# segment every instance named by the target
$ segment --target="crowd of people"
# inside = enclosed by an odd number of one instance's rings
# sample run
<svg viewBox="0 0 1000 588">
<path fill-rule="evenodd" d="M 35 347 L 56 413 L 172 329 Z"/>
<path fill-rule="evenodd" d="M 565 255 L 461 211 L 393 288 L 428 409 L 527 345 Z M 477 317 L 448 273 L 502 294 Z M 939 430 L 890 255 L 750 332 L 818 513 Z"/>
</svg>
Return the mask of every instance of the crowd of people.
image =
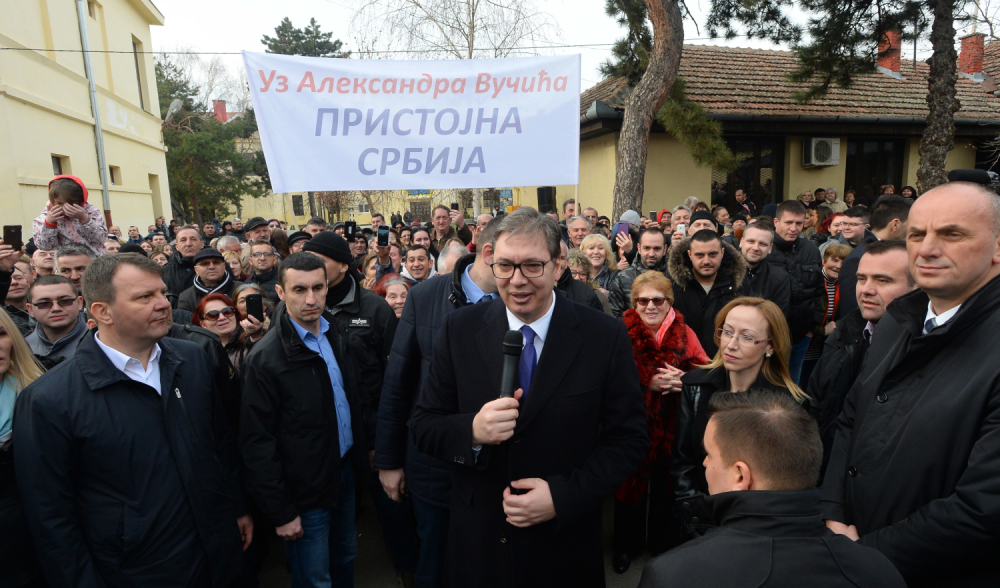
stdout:
<svg viewBox="0 0 1000 588">
<path fill-rule="evenodd" d="M 108 227 L 78 178 L 59 175 L 23 249 L 0 243 L 0 563 L 4 586 L 257 586 L 262 563 L 282 544 L 294 587 L 354 586 L 359 496 L 369 492 L 400 586 L 604 586 L 602 505 L 613 500 L 613 572 L 622 574 L 648 552 L 639 586 L 988 586 L 996 584 L 998 532 L 1000 386 L 988 354 L 1000 317 L 1000 196 L 979 184 L 954 182 L 924 193 L 885 186 L 873 203 L 825 188 L 759 210 L 742 189 L 734 211 L 692 199 L 648 218 L 629 210 L 615 221 L 570 199 L 556 212 L 494 210 L 468 222 L 455 207 L 436 206 L 426 226 L 407 214 L 373 215 L 371 228 L 313 218 L 300 231 L 264 217 L 190 225 L 159 218 L 148 229 Z"/>
</svg>

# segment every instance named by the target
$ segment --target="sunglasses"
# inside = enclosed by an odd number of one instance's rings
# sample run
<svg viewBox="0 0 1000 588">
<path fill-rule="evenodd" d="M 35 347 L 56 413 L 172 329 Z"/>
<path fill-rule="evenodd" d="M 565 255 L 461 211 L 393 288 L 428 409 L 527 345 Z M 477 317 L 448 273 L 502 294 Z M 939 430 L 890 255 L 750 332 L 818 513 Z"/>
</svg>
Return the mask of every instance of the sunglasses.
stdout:
<svg viewBox="0 0 1000 588">
<path fill-rule="evenodd" d="M 643 306 L 648 306 L 651 302 L 654 307 L 661 308 L 667 299 L 663 297 L 656 297 L 650 298 L 640 297 L 636 299 L 637 304 Z"/>
<path fill-rule="evenodd" d="M 68 308 L 77 302 L 77 298 L 62 298 L 55 301 L 43 301 L 36 303 L 31 303 L 32 306 L 40 310 L 48 310 L 55 304 L 63 308 Z"/>
<path fill-rule="evenodd" d="M 220 315 L 229 318 L 233 317 L 235 314 L 235 310 L 232 306 L 228 306 L 218 310 L 214 310 L 206 312 L 202 320 L 208 319 L 206 320 L 216 321 L 219 319 Z"/>
</svg>

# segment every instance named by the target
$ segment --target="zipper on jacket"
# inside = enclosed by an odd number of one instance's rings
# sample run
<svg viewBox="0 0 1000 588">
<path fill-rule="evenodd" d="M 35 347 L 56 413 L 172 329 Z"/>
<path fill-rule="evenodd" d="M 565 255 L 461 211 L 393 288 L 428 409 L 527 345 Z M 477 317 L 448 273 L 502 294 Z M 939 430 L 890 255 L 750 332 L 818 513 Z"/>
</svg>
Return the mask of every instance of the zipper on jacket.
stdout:
<svg viewBox="0 0 1000 588">
<path fill-rule="evenodd" d="M 197 430 L 186 408 L 186 406 L 181 395 L 179 388 L 175 388 L 174 392 L 176 396 L 179 401 L 181 409 L 182 409 L 194 435 L 196 442 L 200 440 Z"/>
</svg>

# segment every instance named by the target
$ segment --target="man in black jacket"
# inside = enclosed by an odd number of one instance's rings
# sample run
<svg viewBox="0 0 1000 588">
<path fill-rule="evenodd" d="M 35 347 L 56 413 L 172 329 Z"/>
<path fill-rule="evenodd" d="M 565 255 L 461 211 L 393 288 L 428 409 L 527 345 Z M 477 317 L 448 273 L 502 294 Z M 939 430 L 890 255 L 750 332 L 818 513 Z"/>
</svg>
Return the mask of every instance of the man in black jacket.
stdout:
<svg viewBox="0 0 1000 588">
<path fill-rule="evenodd" d="M 242 569 L 242 551 L 252 539 L 252 524 L 243 500 L 238 475 L 239 457 L 204 353 L 194 344 L 165 337 L 171 326 L 171 314 L 159 265 L 138 254 L 115 254 L 97 258 L 83 275 L 83 292 L 98 327 L 81 341 L 75 355 L 27 387 L 18 398 L 14 425 L 16 474 L 26 513 L 49 586 L 56 587 L 97 586 L 228 586 Z"/>
<path fill-rule="evenodd" d="M 323 307 L 327 290 L 326 267 L 318 257 L 303 252 L 290 255 L 280 266 L 277 290 L 284 304 L 279 304 L 267 334 L 253 347 L 244 367 L 240 443 L 248 471 L 250 492 L 264 514 L 275 524 L 277 535 L 285 541 L 286 554 L 296 586 L 353 586 L 353 560 L 358 550 L 355 528 L 355 472 L 365 472 L 370 466 L 368 450 L 373 431 L 366 401 L 358 386 L 349 346 Z"/>
<path fill-rule="evenodd" d="M 476 254 L 459 259 L 450 275 L 431 278 L 411 289 L 397 329 L 385 375 L 378 415 L 374 463 L 385 491 L 392 500 L 403 502 L 406 493 L 411 499 L 420 539 L 420 553 L 416 583 L 420 586 L 441 586 L 443 579 L 451 494 L 451 464 L 416 449 L 409 434 L 409 422 L 418 393 L 427 380 L 434 342 L 446 315 L 459 308 L 497 298 L 496 280 L 488 263 L 492 256 L 492 239 L 501 218 L 493 218 L 479 234 Z"/>
<path fill-rule="evenodd" d="M 199 251 L 194 257 L 194 267 L 196 275 L 191 286 L 181 293 L 178 299 L 177 309 L 194 312 L 202 298 L 210 294 L 221 293 L 234 300 L 236 289 L 243 284 L 234 278 L 222 254 L 218 250 L 207 248 Z"/>
<path fill-rule="evenodd" d="M 764 262 L 772 250 L 775 234 L 772 228 L 766 223 L 754 223 L 746 228 L 742 238 L 739 242 L 739 248 L 747 264 L 747 273 L 739 292 L 740 296 L 751 296 L 760 297 L 772 301 L 781 309 L 787 320 L 790 312 L 791 278 L 783 268 Z"/>
<path fill-rule="evenodd" d="M 600 504 L 636 469 L 649 450 L 648 430 L 638 375 L 625 325 L 602 313 L 571 302 L 555 290 L 560 231 L 556 222 L 530 208 L 520 208 L 502 219 L 493 240 L 493 269 L 501 299 L 448 313 L 436 341 L 427 385 L 422 387 L 411 422 L 412 435 L 419 449 L 454 464 L 448 551 L 449 585 L 483 587 L 604 586 Z M 518 370 L 519 387 L 512 398 L 500 398 L 504 340 L 508 330 L 520 330 L 525 339 Z"/>
<path fill-rule="evenodd" d="M 650 270 L 667 274 L 666 247 L 666 237 L 657 228 L 643 230 L 639 236 L 637 254 L 630 268 L 621 271 L 616 274 L 610 286 L 608 296 L 610 306 L 615 317 L 621 318 L 624 312 L 631 307 L 631 288 L 636 277 Z"/>
<path fill-rule="evenodd" d="M 352 356 L 356 363 L 359 377 L 359 389 L 366 398 L 373 414 L 377 413 L 390 351 L 398 322 L 393 310 L 382 297 L 362 287 L 359 272 L 351 267 L 352 254 L 347 240 L 333 232 L 322 232 L 304 244 L 304 251 L 321 259 L 326 267 L 328 290 L 324 304 L 327 311 L 333 315 L 338 329 L 353 352 Z M 376 472 L 368 471 L 369 485 L 382 527 L 387 549 L 399 574 L 412 574 L 416 568 L 419 549 L 417 535 L 408 506 L 395 503 L 383 491 Z"/>
<path fill-rule="evenodd" d="M 766 259 L 767 263 L 784 270 L 791 277 L 790 311 L 787 315 L 793 347 L 789 364 L 789 371 L 793 381 L 798 381 L 805 355 L 811 341 L 812 328 L 818 323 L 817 316 L 821 314 L 819 306 L 819 296 L 824 293 L 821 271 L 822 258 L 816 245 L 801 236 L 806 214 L 805 208 L 799 201 L 786 201 L 778 205 L 775 220 L 775 239 L 773 249 Z"/>
<path fill-rule="evenodd" d="M 871 212 L 871 240 L 867 237 L 854 247 L 853 251 L 844 259 L 838 278 L 841 292 L 853 292 L 857 283 L 856 275 L 858 268 L 859 262 L 869 242 L 887 240 L 905 240 L 908 216 L 913 200 L 895 195 L 884 195 L 878 199 Z M 850 296 L 842 296 L 838 311 L 842 315 L 858 308 L 857 298 Z"/>
<path fill-rule="evenodd" d="M 719 311 L 737 296 L 746 274 L 746 262 L 733 246 L 724 243 L 716 231 L 704 229 L 672 246 L 669 253 L 668 269 L 674 292 L 673 308 L 683 316 L 685 324 L 693 330 L 708 357 L 713 358 L 718 350 L 715 340 L 715 318 Z"/>
<path fill-rule="evenodd" d="M 706 475 L 710 495 L 686 501 L 698 517 L 717 525 L 706 534 L 648 562 L 643 572 L 639 588 L 670 588 L 684 586 L 709 586 L 716 588 L 751 586 L 785 587 L 850 586 L 878 588 L 903 588 L 905 583 L 889 561 L 877 551 L 831 533 L 824 525 L 819 511 L 820 497 L 814 485 L 819 474 L 822 449 L 815 420 L 785 391 L 754 390 L 748 393 L 712 395 L 709 408 L 710 417 L 704 437 Z"/>
<path fill-rule="evenodd" d="M 919 289 L 896 299 L 878 325 L 861 372 L 844 403 L 823 487 L 823 512 L 829 526 L 885 553 L 911 586 L 995 586 L 1000 564 L 994 556 L 1000 549 L 1000 442 L 997 438 L 1000 411 L 996 335 L 1000 327 L 1000 198 L 979 184 L 950 183 L 927 192 L 911 206 L 908 223 L 907 246 L 910 269 Z"/>
<path fill-rule="evenodd" d="M 824 449 L 823 473 L 825 472 L 836 431 L 836 421 L 843 407 L 845 397 L 856 379 L 877 324 L 887 311 L 888 305 L 898 297 L 911 292 L 916 286 L 909 270 L 905 242 L 900 240 L 887 240 L 870 244 L 863 257 L 857 273 L 856 300 L 860 302 L 861 308 L 853 311 L 836 323 L 836 329 L 825 342 L 824 349 L 806 390 L 812 400 L 811 405 L 818 408 L 819 427 Z M 842 290 L 841 303 L 850 295 Z"/>
<path fill-rule="evenodd" d="M 194 265 L 194 256 L 205 246 L 197 227 L 188 225 L 178 229 L 175 250 L 169 261 L 164 267 L 164 281 L 168 290 L 168 296 L 171 300 L 173 308 L 177 308 L 177 301 L 182 292 L 191 287 L 195 276 Z"/>
<path fill-rule="evenodd" d="M 250 259 L 254 272 L 245 282 L 258 284 L 275 306 L 280 300 L 276 292 L 277 277 L 279 260 L 277 252 L 268 240 L 258 240 L 248 244 L 251 249 Z"/>
</svg>

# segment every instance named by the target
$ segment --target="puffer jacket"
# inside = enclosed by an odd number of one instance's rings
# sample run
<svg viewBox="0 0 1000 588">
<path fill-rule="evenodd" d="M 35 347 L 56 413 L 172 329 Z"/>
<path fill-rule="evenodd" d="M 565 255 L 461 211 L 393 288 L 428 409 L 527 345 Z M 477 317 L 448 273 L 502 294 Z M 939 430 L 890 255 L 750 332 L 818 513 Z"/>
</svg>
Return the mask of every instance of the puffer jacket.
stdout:
<svg viewBox="0 0 1000 588">
<path fill-rule="evenodd" d="M 718 350 L 714 335 L 716 314 L 727 304 L 739 295 L 739 291 L 747 272 L 747 264 L 743 257 L 733 246 L 723 242 L 723 259 L 715 280 L 708 294 L 695 278 L 692 264 L 688 254 L 692 237 L 688 237 L 671 247 L 669 254 L 668 271 L 674 288 L 674 298 L 673 307 L 685 317 L 686 324 L 695 332 L 706 354 L 713 358 Z"/>
<path fill-rule="evenodd" d="M 85 200 L 82 206 L 86 212 L 89 220 L 85 223 L 81 223 L 78 219 L 65 219 L 58 222 L 56 227 L 50 227 L 45 224 L 46 216 L 49 204 L 47 203 L 38 217 L 33 222 L 32 227 L 35 246 L 45 251 L 54 251 L 63 245 L 72 244 L 82 244 L 94 251 L 98 257 L 107 253 L 103 244 L 108 236 L 108 229 L 102 211 Z"/>
<path fill-rule="evenodd" d="M 613 313 L 616 318 L 621 318 L 626 310 L 631 308 L 631 289 L 636 277 L 650 270 L 642 262 L 642 257 L 637 254 L 630 267 L 617 273 L 611 283 L 608 295 L 609 302 Z M 667 276 L 667 254 L 652 270 L 660 272 Z"/>
<path fill-rule="evenodd" d="M 820 312 L 819 303 L 820 296 L 824 295 L 823 278 L 821 274 L 822 258 L 815 244 L 801 236 L 792 242 L 788 242 L 776 235 L 773 248 L 769 255 L 765 258 L 765 262 L 784 269 L 791 276 L 791 287 L 790 310 L 788 320 L 792 343 L 799 343 L 816 324 L 816 314 Z"/>
</svg>

